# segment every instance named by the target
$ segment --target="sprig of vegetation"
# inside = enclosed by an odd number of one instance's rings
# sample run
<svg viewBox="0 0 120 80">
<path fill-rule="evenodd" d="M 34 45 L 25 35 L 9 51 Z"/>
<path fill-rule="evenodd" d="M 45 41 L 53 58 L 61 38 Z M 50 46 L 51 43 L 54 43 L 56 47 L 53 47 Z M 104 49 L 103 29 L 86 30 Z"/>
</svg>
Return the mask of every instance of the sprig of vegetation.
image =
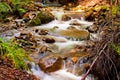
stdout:
<svg viewBox="0 0 120 80">
<path fill-rule="evenodd" d="M 7 14 L 12 12 L 12 10 L 10 6 L 8 6 L 10 5 L 5 2 L 0 2 L 0 19 L 1 19 L 7 15 Z"/>
<path fill-rule="evenodd" d="M 28 66 L 26 62 L 26 61 L 31 59 L 29 55 L 28 57 L 28 54 L 24 54 L 26 53 L 22 50 L 24 49 L 19 48 L 18 45 L 14 44 L 13 43 L 12 45 L 10 41 L 6 41 L 0 38 L 0 58 L 4 56 L 5 56 L 11 60 L 13 61 L 14 65 L 16 68 L 20 68 L 25 70 L 29 70 Z"/>
<path fill-rule="evenodd" d="M 120 54 L 120 47 L 114 44 L 112 46 L 114 49 L 118 54 L 119 56 Z"/>
</svg>

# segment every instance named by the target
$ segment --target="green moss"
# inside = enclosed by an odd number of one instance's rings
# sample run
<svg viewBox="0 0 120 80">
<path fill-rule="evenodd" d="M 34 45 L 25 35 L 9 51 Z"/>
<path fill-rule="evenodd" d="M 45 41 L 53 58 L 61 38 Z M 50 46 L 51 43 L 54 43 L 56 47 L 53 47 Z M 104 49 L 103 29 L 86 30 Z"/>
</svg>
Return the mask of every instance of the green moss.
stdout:
<svg viewBox="0 0 120 80">
<path fill-rule="evenodd" d="M 53 20 L 54 20 L 54 16 L 49 12 L 45 11 L 40 11 L 40 13 L 38 13 L 37 18 L 39 18 L 40 19 L 42 24 L 47 23 Z"/>
<path fill-rule="evenodd" d="M 107 11 L 111 9 L 107 6 L 105 5 L 104 4 L 103 6 L 102 4 L 101 9 Z"/>
<path fill-rule="evenodd" d="M 33 19 L 28 22 L 28 25 L 33 26 L 37 26 L 42 24 L 47 23 L 53 20 L 54 20 L 54 16 L 49 12 L 45 11 L 40 11 L 37 15 L 37 16 L 33 18 Z"/>
<path fill-rule="evenodd" d="M 116 6 L 112 6 L 112 14 L 114 17 L 117 13 L 118 7 Z"/>
<path fill-rule="evenodd" d="M 28 24 L 28 25 L 33 26 L 37 26 L 41 24 L 41 20 L 39 18 L 35 18 L 31 20 Z"/>
</svg>

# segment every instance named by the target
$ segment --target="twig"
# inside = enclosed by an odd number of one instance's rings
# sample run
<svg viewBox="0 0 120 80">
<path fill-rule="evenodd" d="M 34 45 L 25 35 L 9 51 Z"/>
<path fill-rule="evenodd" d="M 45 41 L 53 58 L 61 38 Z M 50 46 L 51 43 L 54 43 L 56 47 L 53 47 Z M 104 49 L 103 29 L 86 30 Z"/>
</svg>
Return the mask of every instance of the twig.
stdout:
<svg viewBox="0 0 120 80">
<path fill-rule="evenodd" d="M 112 59 L 103 51 L 103 52 L 109 59 L 113 65 L 115 69 L 115 70 L 118 80 L 120 80 L 120 78 L 119 78 L 117 69 Z"/>
<path fill-rule="evenodd" d="M 97 60 L 104 50 L 106 48 L 107 44 L 105 44 L 103 48 L 99 53 L 97 57 L 95 58 L 90 67 L 86 73 L 87 74 L 83 75 L 82 79 L 80 80 L 85 80 L 85 79 L 91 70 Z"/>
</svg>

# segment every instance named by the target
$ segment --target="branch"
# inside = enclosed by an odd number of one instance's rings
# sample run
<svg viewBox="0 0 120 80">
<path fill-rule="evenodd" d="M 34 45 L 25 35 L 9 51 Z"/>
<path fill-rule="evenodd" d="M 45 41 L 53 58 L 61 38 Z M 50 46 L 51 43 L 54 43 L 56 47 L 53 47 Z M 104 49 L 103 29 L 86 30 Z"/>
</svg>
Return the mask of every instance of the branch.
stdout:
<svg viewBox="0 0 120 80">
<path fill-rule="evenodd" d="M 93 67 L 95 63 L 98 59 L 100 55 L 101 55 L 105 48 L 106 48 L 107 44 L 105 44 L 103 48 L 99 53 L 97 57 L 95 58 L 90 67 L 86 73 L 85 76 L 84 74 L 81 80 L 85 80 L 85 79 Z"/>
</svg>

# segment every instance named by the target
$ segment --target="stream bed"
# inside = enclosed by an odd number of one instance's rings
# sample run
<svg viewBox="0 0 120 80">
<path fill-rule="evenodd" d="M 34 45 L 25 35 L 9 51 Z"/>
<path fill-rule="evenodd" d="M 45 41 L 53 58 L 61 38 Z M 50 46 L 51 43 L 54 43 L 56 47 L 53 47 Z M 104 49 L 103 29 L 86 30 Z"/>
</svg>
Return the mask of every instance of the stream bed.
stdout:
<svg viewBox="0 0 120 80">
<path fill-rule="evenodd" d="M 100 35 L 98 31 L 97 32 L 98 29 L 94 23 L 94 22 L 85 21 L 84 16 L 84 11 L 81 10 L 77 11 L 65 11 L 61 8 L 51 8 L 52 11 L 51 12 L 56 18 L 56 19 L 46 24 L 41 24 L 43 25 L 33 27 L 25 28 L 21 28 L 17 30 L 13 30 L 3 33 L 2 37 L 5 37 L 9 39 L 12 38 L 16 37 L 18 39 L 23 39 L 27 41 L 31 41 L 29 44 L 33 45 L 31 46 L 29 45 L 27 46 L 23 44 L 21 44 L 22 46 L 29 49 L 30 47 L 31 49 L 32 50 L 35 46 L 35 50 L 33 54 L 30 54 L 34 61 L 35 62 L 29 63 L 31 64 L 31 68 L 32 74 L 36 75 L 40 80 L 81 80 L 83 74 L 87 71 L 90 66 L 91 60 L 90 62 L 89 58 L 91 55 L 89 52 L 90 48 L 94 46 L 95 45 L 94 41 L 100 39 Z M 86 79 L 87 80 L 95 80 L 95 79 L 94 75 L 90 74 L 89 74 Z"/>
</svg>

